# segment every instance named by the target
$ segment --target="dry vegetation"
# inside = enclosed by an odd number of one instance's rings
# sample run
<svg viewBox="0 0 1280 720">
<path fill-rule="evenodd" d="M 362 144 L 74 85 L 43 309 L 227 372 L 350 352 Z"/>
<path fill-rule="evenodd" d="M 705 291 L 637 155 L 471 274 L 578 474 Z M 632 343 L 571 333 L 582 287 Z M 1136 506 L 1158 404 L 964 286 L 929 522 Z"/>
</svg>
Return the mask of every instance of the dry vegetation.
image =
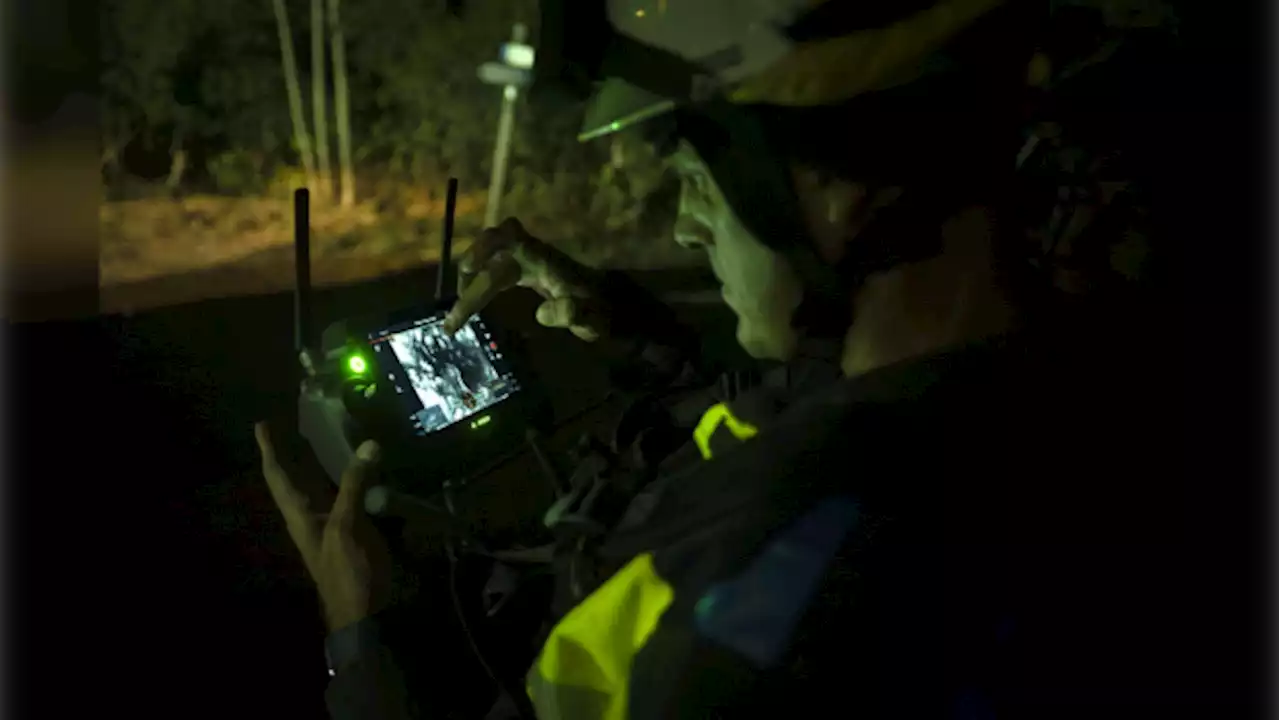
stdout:
<svg viewBox="0 0 1280 720">
<path fill-rule="evenodd" d="M 103 176 L 107 200 L 101 210 L 101 283 L 106 288 L 242 263 L 263 264 L 265 276 L 288 281 L 293 220 L 289 192 L 306 181 L 289 118 L 277 31 L 269 0 L 226 0 L 217 4 L 183 0 L 110 0 L 107 5 Z M 443 4 L 416 0 L 360 0 L 343 9 L 356 177 L 356 203 L 345 208 L 321 195 L 313 199 L 312 222 L 317 281 L 358 279 L 430 261 L 437 257 L 446 181 L 451 175 L 461 182 L 456 229 L 459 250 L 481 229 L 501 91 L 476 80 L 476 66 L 493 58 L 516 20 L 531 24 L 537 16 L 531 1 L 483 0 L 468 3 L 465 17 L 450 16 Z M 696 261 L 669 240 L 670 194 L 663 191 L 664 169 L 640 144 L 581 146 L 573 139 L 581 109 L 521 102 L 502 214 L 520 217 L 531 230 L 591 264 L 649 268 Z M 310 87 L 308 1 L 286 0 L 302 87 Z"/>
</svg>

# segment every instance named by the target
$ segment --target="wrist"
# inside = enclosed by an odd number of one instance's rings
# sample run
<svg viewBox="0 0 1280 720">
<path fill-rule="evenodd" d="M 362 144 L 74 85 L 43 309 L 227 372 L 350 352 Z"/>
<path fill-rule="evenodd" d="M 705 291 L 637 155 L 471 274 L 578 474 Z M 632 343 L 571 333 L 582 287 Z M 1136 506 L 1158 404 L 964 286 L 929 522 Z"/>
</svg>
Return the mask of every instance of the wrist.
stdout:
<svg viewBox="0 0 1280 720">
<path fill-rule="evenodd" d="M 603 271 L 597 295 L 600 302 L 609 309 L 610 337 L 616 341 L 642 345 L 657 342 L 664 344 L 681 344 L 687 341 L 687 330 L 679 321 L 674 311 L 655 297 L 650 291 L 625 272 L 617 270 Z"/>
<path fill-rule="evenodd" d="M 371 617 L 366 617 L 331 631 L 325 640 L 324 647 L 327 664 L 331 675 L 335 675 L 381 644 L 377 624 Z"/>
</svg>

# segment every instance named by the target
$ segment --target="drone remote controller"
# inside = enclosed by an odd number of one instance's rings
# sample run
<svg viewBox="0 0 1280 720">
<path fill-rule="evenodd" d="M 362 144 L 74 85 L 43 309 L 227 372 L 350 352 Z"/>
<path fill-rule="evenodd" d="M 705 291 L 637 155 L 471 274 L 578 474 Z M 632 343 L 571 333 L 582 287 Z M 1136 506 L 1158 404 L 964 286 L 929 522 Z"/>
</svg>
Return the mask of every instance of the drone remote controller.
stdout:
<svg viewBox="0 0 1280 720">
<path fill-rule="evenodd" d="M 312 333 L 308 193 L 304 188 L 295 192 L 295 246 L 297 266 L 295 305 L 296 345 L 304 374 L 298 401 L 300 434 L 309 442 L 325 471 L 336 484 L 354 458 L 355 449 L 366 440 L 376 440 L 382 448 L 382 485 L 418 498 L 433 494 L 447 482 L 463 479 L 525 441 L 526 431 L 544 409 L 527 381 L 515 339 L 504 336 L 481 316 L 472 317 L 452 335 L 443 330 L 443 320 L 454 299 L 443 292 L 448 283 L 457 180 L 450 179 L 435 302 L 373 318 L 349 318 L 329 324 L 317 342 Z"/>
</svg>

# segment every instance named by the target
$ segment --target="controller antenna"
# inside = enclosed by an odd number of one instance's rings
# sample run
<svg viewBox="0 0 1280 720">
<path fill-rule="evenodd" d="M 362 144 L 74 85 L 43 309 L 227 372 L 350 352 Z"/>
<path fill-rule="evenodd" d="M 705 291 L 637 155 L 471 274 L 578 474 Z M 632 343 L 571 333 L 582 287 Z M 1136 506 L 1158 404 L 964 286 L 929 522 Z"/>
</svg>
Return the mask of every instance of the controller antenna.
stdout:
<svg viewBox="0 0 1280 720">
<path fill-rule="evenodd" d="M 435 295 L 438 302 L 442 302 L 446 296 L 446 288 L 450 287 L 452 258 L 451 259 L 454 222 L 458 185 L 458 178 L 449 178 L 448 182 L 442 234 L 442 247 L 439 261 Z"/>
<path fill-rule="evenodd" d="M 309 233 L 309 191 L 306 187 L 295 189 L 293 198 L 294 215 L 295 282 L 294 310 L 295 348 L 309 375 L 313 372 L 309 354 L 314 346 L 314 332 L 311 302 L 312 290 Z"/>
</svg>

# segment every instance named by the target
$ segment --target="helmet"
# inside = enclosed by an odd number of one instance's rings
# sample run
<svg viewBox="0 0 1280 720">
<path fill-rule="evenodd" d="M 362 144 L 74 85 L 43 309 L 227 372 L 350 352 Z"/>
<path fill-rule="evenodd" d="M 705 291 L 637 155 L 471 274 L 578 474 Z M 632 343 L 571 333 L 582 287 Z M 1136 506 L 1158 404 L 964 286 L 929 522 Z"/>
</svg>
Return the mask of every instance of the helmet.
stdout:
<svg viewBox="0 0 1280 720">
<path fill-rule="evenodd" d="M 945 171 L 981 162 L 974 137 L 997 134 L 988 114 L 978 117 L 973 84 L 946 50 L 954 39 L 1001 6 L 1001 0 L 916 0 L 892 4 L 891 11 L 822 0 L 608 0 L 602 3 L 543 0 L 535 92 L 572 96 L 587 103 L 579 139 L 586 141 L 637 126 L 653 139 L 677 137 L 693 145 L 744 225 L 760 240 L 789 260 L 807 290 L 793 323 L 809 337 L 842 339 L 850 321 L 849 292 L 873 272 L 936 253 L 941 247 L 939 229 L 947 206 L 938 199 L 957 194 Z M 805 227 L 792 180 L 791 163 L 797 159 L 837 174 L 909 186 L 896 208 L 880 215 L 834 268 L 820 258 Z M 855 148 L 833 148 L 832 137 L 870 138 Z"/>
</svg>

